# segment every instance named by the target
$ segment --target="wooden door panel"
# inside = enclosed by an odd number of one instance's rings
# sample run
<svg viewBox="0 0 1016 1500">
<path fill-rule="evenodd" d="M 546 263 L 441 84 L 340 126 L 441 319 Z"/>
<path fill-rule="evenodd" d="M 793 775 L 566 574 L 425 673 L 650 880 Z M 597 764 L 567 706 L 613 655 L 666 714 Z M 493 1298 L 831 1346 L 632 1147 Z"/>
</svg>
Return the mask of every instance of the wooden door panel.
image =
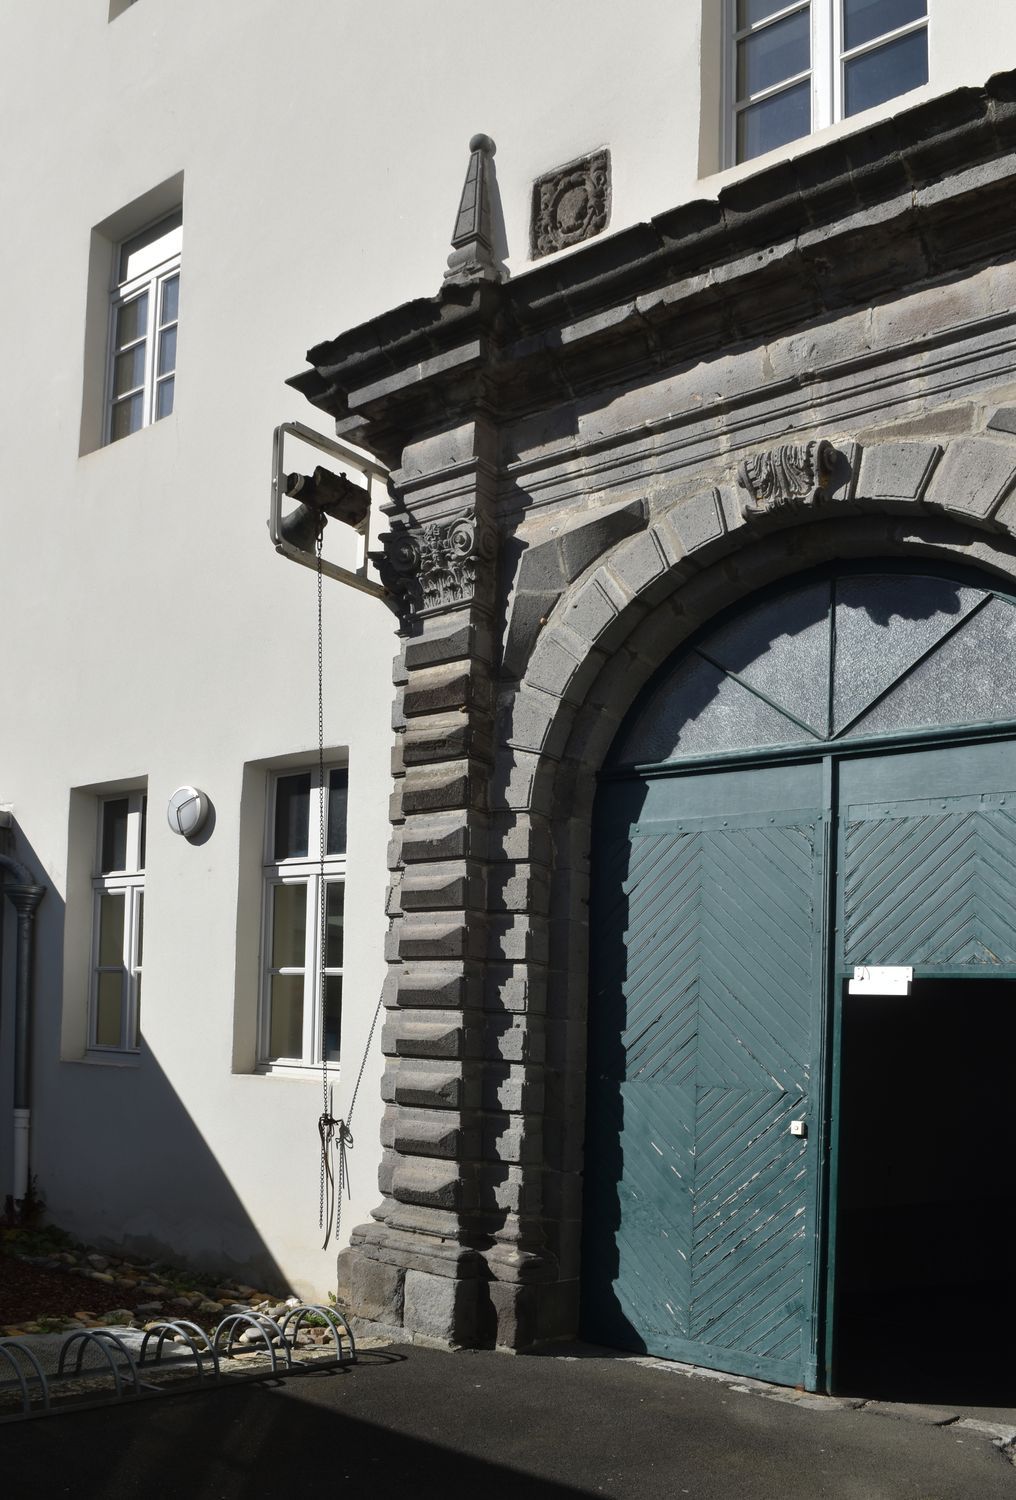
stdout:
<svg viewBox="0 0 1016 1500">
<path fill-rule="evenodd" d="M 997 744 L 946 748 L 915 755 L 870 758 L 844 765 L 841 775 L 841 880 L 839 942 L 841 967 L 876 964 L 913 966 L 927 974 L 1008 969 L 1016 964 L 1016 773 L 1011 745 Z M 904 794 L 920 788 L 921 798 Z"/>
<path fill-rule="evenodd" d="M 630 828 L 626 854 L 602 873 L 594 906 L 584 1267 L 584 1319 L 588 1336 L 793 1383 L 803 1379 L 810 1346 L 815 1177 L 807 1140 L 790 1134 L 791 1118 L 806 1113 L 822 984 L 823 817 L 815 808 L 772 813 L 774 775 L 787 785 L 787 771 L 734 774 L 726 798 L 743 808 L 736 816 L 681 816 L 723 794 L 712 775 L 701 799 L 692 780 L 670 783 L 669 799 L 655 787 L 651 815 Z M 798 790 L 818 791 L 816 768 L 805 767 L 792 782 Z"/>
</svg>

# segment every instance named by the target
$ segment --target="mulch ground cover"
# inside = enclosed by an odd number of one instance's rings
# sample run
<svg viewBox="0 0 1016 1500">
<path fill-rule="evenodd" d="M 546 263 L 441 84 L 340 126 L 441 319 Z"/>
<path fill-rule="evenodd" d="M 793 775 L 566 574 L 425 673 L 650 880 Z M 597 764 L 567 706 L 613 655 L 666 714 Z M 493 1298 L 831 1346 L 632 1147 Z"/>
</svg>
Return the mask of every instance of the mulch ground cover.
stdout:
<svg viewBox="0 0 1016 1500">
<path fill-rule="evenodd" d="M 43 1319 L 70 1318 L 85 1310 L 94 1316 L 126 1306 L 123 1292 L 86 1278 L 71 1269 L 60 1271 L 33 1265 L 10 1254 L 0 1254 L 0 1327 Z"/>
<path fill-rule="evenodd" d="M 156 1318 L 185 1318 L 207 1328 L 215 1327 L 228 1312 L 255 1306 L 266 1311 L 280 1300 L 252 1287 L 172 1266 L 94 1250 L 54 1227 L 0 1224 L 0 1336 L 21 1332 L 47 1332 L 74 1323 L 81 1327 L 105 1321 L 144 1323 Z"/>
</svg>

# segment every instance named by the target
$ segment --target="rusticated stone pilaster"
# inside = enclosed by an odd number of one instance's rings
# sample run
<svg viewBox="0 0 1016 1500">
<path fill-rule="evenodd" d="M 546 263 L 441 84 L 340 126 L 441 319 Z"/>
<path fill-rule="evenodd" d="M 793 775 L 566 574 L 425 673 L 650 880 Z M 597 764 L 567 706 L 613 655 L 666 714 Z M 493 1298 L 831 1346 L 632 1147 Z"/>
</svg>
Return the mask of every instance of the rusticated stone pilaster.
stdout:
<svg viewBox="0 0 1016 1500">
<path fill-rule="evenodd" d="M 392 478 L 406 483 L 375 558 L 398 615 L 404 644 L 396 664 L 394 730 L 389 959 L 385 998 L 381 1206 L 353 1235 L 352 1262 L 371 1261 L 385 1270 L 350 1275 L 354 1315 L 379 1321 L 370 1309 L 380 1307 L 408 1333 L 460 1343 L 504 1341 L 513 1321 L 510 1294 L 491 1296 L 491 1279 L 515 1284 L 543 1275 L 542 1130 L 544 1055 L 541 984 L 514 978 L 515 970 L 546 965 L 545 937 L 532 912 L 547 909 L 546 839 L 535 852 L 531 840 L 512 835 L 507 848 L 521 857 L 506 864 L 504 830 L 492 825 L 494 624 L 497 546 L 493 499 L 492 433 L 479 422 L 452 435 L 460 453 L 451 477 L 420 462 Z M 472 493 L 463 499 L 463 468 L 472 479 Z"/>
</svg>

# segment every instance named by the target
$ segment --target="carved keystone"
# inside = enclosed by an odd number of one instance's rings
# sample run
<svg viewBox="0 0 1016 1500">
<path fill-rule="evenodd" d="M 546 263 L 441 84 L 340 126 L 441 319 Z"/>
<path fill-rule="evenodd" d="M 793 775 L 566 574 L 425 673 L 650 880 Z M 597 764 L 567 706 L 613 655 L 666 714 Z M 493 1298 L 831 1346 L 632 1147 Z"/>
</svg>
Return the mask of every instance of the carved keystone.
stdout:
<svg viewBox="0 0 1016 1500">
<path fill-rule="evenodd" d="M 738 482 L 746 497 L 740 502 L 745 520 L 781 511 L 795 512 L 810 508 L 826 497 L 826 490 L 836 453 L 828 441 L 821 439 L 801 444 L 787 444 L 747 457 L 738 465 Z"/>
</svg>

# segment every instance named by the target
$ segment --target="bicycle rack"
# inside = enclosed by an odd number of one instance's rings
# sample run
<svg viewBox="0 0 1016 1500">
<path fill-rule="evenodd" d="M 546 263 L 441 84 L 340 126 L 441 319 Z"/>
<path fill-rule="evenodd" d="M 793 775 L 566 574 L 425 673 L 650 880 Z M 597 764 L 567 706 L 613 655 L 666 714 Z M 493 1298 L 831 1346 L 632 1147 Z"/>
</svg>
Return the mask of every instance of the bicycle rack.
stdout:
<svg viewBox="0 0 1016 1500">
<path fill-rule="evenodd" d="M 134 1354 L 120 1336 L 108 1328 L 75 1329 L 61 1342 L 55 1370 L 47 1370 L 26 1336 L 0 1338 L 0 1424 L 124 1400 L 137 1401 L 148 1397 L 353 1364 L 357 1359 L 354 1335 L 345 1317 L 336 1308 L 297 1302 L 277 1321 L 263 1313 L 240 1311 L 228 1313 L 210 1334 L 186 1318 L 150 1323 Z M 330 1331 L 329 1347 L 298 1345 L 302 1332 L 322 1325 Z M 241 1342 L 250 1329 L 259 1337 Z M 92 1354 L 94 1362 L 86 1366 L 86 1354 Z"/>
</svg>

